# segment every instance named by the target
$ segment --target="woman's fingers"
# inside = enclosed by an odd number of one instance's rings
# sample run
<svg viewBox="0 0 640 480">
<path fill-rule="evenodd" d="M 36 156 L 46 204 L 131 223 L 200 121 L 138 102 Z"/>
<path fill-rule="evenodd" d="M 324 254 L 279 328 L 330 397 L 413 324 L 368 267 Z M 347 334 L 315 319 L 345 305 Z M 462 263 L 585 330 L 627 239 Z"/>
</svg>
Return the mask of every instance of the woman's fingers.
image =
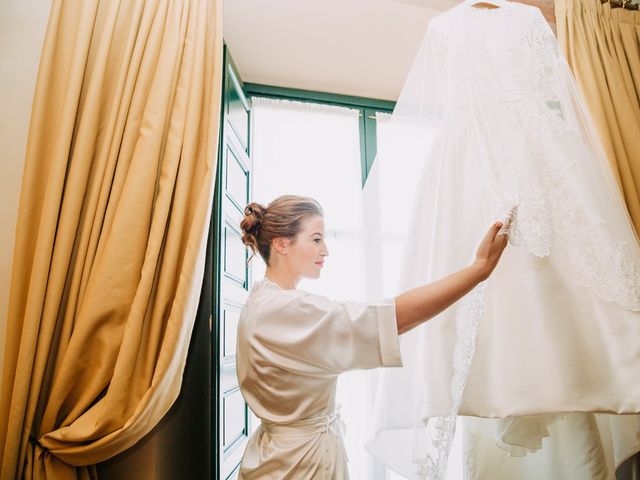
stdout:
<svg viewBox="0 0 640 480">
<path fill-rule="evenodd" d="M 503 220 L 503 224 L 498 233 L 501 235 L 507 236 L 509 233 L 511 226 L 513 220 L 517 211 L 517 206 L 514 206 L 507 214 L 504 221 Z"/>
<path fill-rule="evenodd" d="M 499 222 L 494 223 L 486 234 L 482 242 L 482 246 L 489 246 L 495 243 L 499 238 L 500 233 L 504 226 L 503 222 L 497 221 Z"/>
<path fill-rule="evenodd" d="M 511 225 L 511 220 L 513 217 L 513 209 L 504 221 L 496 221 L 489 229 L 478 248 L 476 255 L 476 262 L 487 277 L 493 270 L 499 261 L 502 254 L 508 243 L 508 230 Z"/>
<path fill-rule="evenodd" d="M 477 257 L 497 261 L 508 243 L 508 234 L 517 210 L 517 206 L 511 209 L 506 215 L 504 221 L 496 221 L 489 229 L 482 241 L 477 252 Z"/>
</svg>

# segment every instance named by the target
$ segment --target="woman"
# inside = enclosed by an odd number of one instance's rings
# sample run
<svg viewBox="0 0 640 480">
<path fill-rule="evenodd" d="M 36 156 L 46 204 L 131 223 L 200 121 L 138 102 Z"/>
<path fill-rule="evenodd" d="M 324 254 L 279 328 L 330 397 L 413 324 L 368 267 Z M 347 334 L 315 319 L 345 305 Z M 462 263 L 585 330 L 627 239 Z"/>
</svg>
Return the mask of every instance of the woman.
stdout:
<svg viewBox="0 0 640 480">
<path fill-rule="evenodd" d="M 297 196 L 281 196 L 265 207 L 253 202 L 245 208 L 245 216 L 241 223 L 244 243 L 263 258 L 267 266 L 265 278 L 255 283 L 241 314 L 238 330 L 237 355 L 237 371 L 242 393 L 249 407 L 263 421 L 247 444 L 239 474 L 240 479 L 347 479 L 348 474 L 342 437 L 342 423 L 333 406 L 338 375 L 346 370 L 402 366 L 397 337 L 433 317 L 457 301 L 493 271 L 507 243 L 506 226 L 497 221 L 487 233 L 477 251 L 476 259 L 472 265 L 441 280 L 403 293 L 391 301 L 372 304 L 337 301 L 295 289 L 301 278 L 319 278 L 328 251 L 325 243 L 323 213 L 316 200 Z"/>
</svg>

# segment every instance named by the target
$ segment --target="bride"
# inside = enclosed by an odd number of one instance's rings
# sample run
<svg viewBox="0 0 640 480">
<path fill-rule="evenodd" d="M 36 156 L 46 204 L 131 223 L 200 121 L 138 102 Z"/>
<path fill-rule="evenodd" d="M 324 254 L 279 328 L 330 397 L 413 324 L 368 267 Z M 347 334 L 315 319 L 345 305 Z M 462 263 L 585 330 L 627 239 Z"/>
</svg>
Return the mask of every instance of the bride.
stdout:
<svg viewBox="0 0 640 480">
<path fill-rule="evenodd" d="M 329 253 L 326 245 L 322 209 L 314 199 L 288 195 L 279 197 L 265 207 L 255 202 L 248 205 L 241 225 L 244 243 L 262 257 L 267 266 L 265 278 L 255 283 L 240 315 L 237 345 L 237 371 L 241 392 L 251 410 L 261 419 L 261 424 L 248 442 L 239 471 L 240 479 L 347 479 L 348 475 L 339 414 L 334 408 L 337 375 L 348 370 L 401 365 L 398 337 L 442 311 L 491 274 L 507 244 L 506 235 L 508 223 L 495 222 L 486 234 L 471 265 L 430 284 L 420 286 L 397 296 L 393 301 L 380 303 L 337 302 L 296 288 L 301 278 L 318 278 Z"/>
</svg>

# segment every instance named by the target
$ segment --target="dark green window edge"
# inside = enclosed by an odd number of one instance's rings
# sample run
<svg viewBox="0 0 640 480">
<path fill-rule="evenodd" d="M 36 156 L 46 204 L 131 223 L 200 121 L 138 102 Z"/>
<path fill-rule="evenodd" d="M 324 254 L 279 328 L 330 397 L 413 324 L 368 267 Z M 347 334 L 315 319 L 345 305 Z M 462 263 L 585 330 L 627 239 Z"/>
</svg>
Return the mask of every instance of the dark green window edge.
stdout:
<svg viewBox="0 0 640 480">
<path fill-rule="evenodd" d="M 347 107 L 360 110 L 360 120 L 359 124 L 360 136 L 361 170 L 362 186 L 364 186 L 377 152 L 375 112 L 392 112 L 395 106 L 395 102 L 384 100 L 322 92 L 288 88 L 275 86 L 251 83 L 244 83 L 244 90 L 249 97 L 253 96 L 282 99 Z"/>
<path fill-rule="evenodd" d="M 356 108 L 370 108 L 382 111 L 392 111 L 395 106 L 395 102 L 383 100 L 361 97 L 330 93 L 282 87 L 251 83 L 244 83 L 246 93 L 250 96 L 257 96 L 290 99 L 294 100 L 346 106 Z"/>
</svg>

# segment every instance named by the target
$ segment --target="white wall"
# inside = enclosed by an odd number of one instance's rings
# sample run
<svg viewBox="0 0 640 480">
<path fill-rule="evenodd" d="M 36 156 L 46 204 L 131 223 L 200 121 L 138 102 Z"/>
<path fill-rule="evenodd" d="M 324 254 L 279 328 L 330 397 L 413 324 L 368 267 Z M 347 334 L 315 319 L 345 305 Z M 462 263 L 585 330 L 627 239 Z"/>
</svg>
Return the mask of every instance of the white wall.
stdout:
<svg viewBox="0 0 640 480">
<path fill-rule="evenodd" d="M 40 55 L 51 4 L 51 0 L 0 0 L 0 106 L 0 187 L 0 379 L 2 372 L 8 301 L 18 204 L 32 101 Z"/>
</svg>

